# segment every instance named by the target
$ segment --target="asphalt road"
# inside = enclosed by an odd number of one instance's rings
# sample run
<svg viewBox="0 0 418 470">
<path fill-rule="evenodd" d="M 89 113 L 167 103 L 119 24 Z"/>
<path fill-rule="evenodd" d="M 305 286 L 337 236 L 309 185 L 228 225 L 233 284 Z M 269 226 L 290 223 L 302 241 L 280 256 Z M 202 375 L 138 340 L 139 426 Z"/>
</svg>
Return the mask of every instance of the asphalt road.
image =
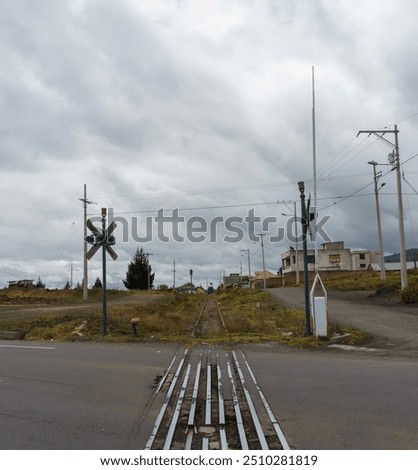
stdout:
<svg viewBox="0 0 418 470">
<path fill-rule="evenodd" d="M 383 357 L 363 352 L 356 353 L 332 350 L 320 352 L 284 350 L 279 353 L 273 348 L 259 346 L 251 348 L 247 347 L 246 354 L 255 370 L 259 384 L 264 391 L 288 440 L 290 446 L 299 449 L 418 449 L 418 363 L 414 360 Z"/>
<path fill-rule="evenodd" d="M 1 341 L 0 346 L 0 449 L 113 449 L 140 448 L 135 439 L 142 439 L 140 426 L 144 413 L 149 413 L 152 419 L 152 412 L 149 408 L 154 382 L 158 374 L 162 373 L 176 349 L 176 345 L 153 344 L 127 345 L 83 343 L 40 343 L 9 341 Z"/>
<path fill-rule="evenodd" d="M 2 341 L 0 345 L 0 449 L 143 449 L 161 403 L 153 400 L 156 377 L 163 373 L 177 349 L 176 344 L 145 344 L 41 343 Z M 416 359 L 377 357 L 370 353 L 350 353 L 332 350 L 319 352 L 290 350 L 276 345 L 243 346 L 260 385 L 285 433 L 290 445 L 298 449 L 418 449 L 418 383 L 417 364 Z"/>
</svg>

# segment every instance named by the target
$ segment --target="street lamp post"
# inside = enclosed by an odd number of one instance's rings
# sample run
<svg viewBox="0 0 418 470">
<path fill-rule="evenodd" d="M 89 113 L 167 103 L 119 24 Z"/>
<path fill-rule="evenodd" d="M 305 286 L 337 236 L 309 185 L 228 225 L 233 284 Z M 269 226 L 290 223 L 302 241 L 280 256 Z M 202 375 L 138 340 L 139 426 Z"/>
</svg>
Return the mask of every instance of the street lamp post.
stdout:
<svg viewBox="0 0 418 470">
<path fill-rule="evenodd" d="M 378 230 L 378 234 L 380 257 L 380 265 L 381 279 L 382 281 L 386 280 L 386 275 L 384 258 L 384 254 L 382 234 L 380 211 L 378 192 L 386 183 L 382 183 L 380 187 L 378 187 L 378 181 L 381 175 L 377 174 L 376 167 L 379 164 L 373 160 L 367 163 L 373 166 L 374 180 L 374 187 L 376 206 L 377 226 Z"/>
<path fill-rule="evenodd" d="M 305 305 L 305 319 L 306 325 L 305 336 L 311 336 L 310 307 L 309 277 L 308 270 L 307 247 L 307 235 L 309 219 L 309 215 L 307 214 L 305 200 L 305 187 L 304 182 L 298 182 L 298 186 L 300 193 L 301 202 L 302 232 L 303 249 L 304 281 Z"/>
</svg>

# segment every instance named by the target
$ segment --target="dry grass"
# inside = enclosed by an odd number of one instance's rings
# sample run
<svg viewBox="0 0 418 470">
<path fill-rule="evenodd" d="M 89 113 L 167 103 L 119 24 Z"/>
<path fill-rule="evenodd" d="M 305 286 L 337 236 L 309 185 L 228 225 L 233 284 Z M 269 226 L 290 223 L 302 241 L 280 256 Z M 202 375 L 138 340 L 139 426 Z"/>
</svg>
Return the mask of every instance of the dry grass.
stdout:
<svg viewBox="0 0 418 470">
<path fill-rule="evenodd" d="M 308 346 L 316 347 L 326 343 L 314 337 L 305 337 L 305 320 L 303 311 L 281 307 L 268 293 L 257 290 L 232 289 L 227 291 L 220 291 L 209 297 L 218 301 L 224 315 L 226 331 L 209 329 L 204 337 L 192 338 L 191 334 L 205 296 L 173 293 L 137 293 L 116 292 L 110 293 L 107 319 L 108 333 L 105 340 L 119 342 L 152 340 L 191 343 L 198 341 L 224 343 L 274 341 L 300 347 Z M 102 330 L 102 311 L 100 305 L 81 305 L 72 298 L 74 291 L 53 291 L 35 295 L 36 300 L 33 305 L 61 305 L 59 312 L 41 307 L 21 317 L 2 320 L 0 308 L 0 331 L 17 331 L 21 339 L 59 341 L 103 341 Z M 25 292 L 21 299 L 15 293 L 13 301 L 15 305 L 29 305 L 28 298 L 35 294 Z M 363 343 L 367 338 L 360 333 L 352 332 L 352 340 L 357 343 Z M 131 321 L 132 317 L 138 319 L 137 329 L 138 337 L 133 338 Z M 331 326 L 330 334 L 348 332 L 336 326 Z M 90 302 L 97 302 L 101 300 L 100 294 L 93 294 Z M 10 295 L 4 303 L 5 296 L 0 297 L 0 302 L 5 306 L 9 305 Z M 208 321 L 203 314 L 202 321 Z"/>
</svg>

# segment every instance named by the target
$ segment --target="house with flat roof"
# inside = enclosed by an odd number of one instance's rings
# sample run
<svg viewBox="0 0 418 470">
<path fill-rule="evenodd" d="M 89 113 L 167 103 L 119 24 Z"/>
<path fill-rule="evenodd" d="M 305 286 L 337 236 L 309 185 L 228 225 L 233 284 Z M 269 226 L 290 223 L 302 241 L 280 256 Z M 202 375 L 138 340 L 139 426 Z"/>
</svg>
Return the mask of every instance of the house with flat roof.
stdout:
<svg viewBox="0 0 418 470">
<path fill-rule="evenodd" d="M 380 262 L 380 256 L 378 251 L 356 249 L 352 250 L 344 246 L 344 241 L 337 241 L 323 243 L 318 251 L 318 267 L 319 271 L 363 271 L 371 269 L 371 265 Z M 293 246 L 281 255 L 282 269 L 283 274 L 294 272 L 299 268 L 300 273 L 304 271 L 303 260 L 303 251 L 300 249 L 296 250 Z M 308 249 L 308 271 L 315 271 L 315 251 L 312 249 Z"/>
</svg>

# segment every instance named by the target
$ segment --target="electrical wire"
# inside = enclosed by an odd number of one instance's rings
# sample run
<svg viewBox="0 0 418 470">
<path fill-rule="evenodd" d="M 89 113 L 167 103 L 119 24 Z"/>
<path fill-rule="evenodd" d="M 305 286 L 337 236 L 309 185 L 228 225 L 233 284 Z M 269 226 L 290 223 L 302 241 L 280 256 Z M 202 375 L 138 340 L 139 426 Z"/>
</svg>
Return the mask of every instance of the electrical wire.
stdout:
<svg viewBox="0 0 418 470">
<path fill-rule="evenodd" d="M 84 211 L 79 211 L 70 226 L 62 242 L 57 251 L 49 269 L 46 275 L 46 280 L 51 276 L 54 269 L 55 269 L 56 265 L 62 254 L 65 250 L 67 248 L 68 244 L 73 236 L 78 223 L 80 218 Z"/>
<path fill-rule="evenodd" d="M 172 212 L 176 210 L 180 212 L 190 211 L 205 210 L 228 208 L 251 207 L 256 206 L 277 205 L 277 201 L 271 201 L 269 202 L 238 204 L 211 206 L 196 207 L 186 208 L 163 209 L 164 212 L 169 211 L 167 212 Z M 155 213 L 162 209 L 163 208 L 150 210 L 149 209 L 145 210 L 140 210 L 120 211 L 112 213 L 115 215 L 128 214 Z M 93 213 L 88 215 L 94 215 Z"/>
</svg>

